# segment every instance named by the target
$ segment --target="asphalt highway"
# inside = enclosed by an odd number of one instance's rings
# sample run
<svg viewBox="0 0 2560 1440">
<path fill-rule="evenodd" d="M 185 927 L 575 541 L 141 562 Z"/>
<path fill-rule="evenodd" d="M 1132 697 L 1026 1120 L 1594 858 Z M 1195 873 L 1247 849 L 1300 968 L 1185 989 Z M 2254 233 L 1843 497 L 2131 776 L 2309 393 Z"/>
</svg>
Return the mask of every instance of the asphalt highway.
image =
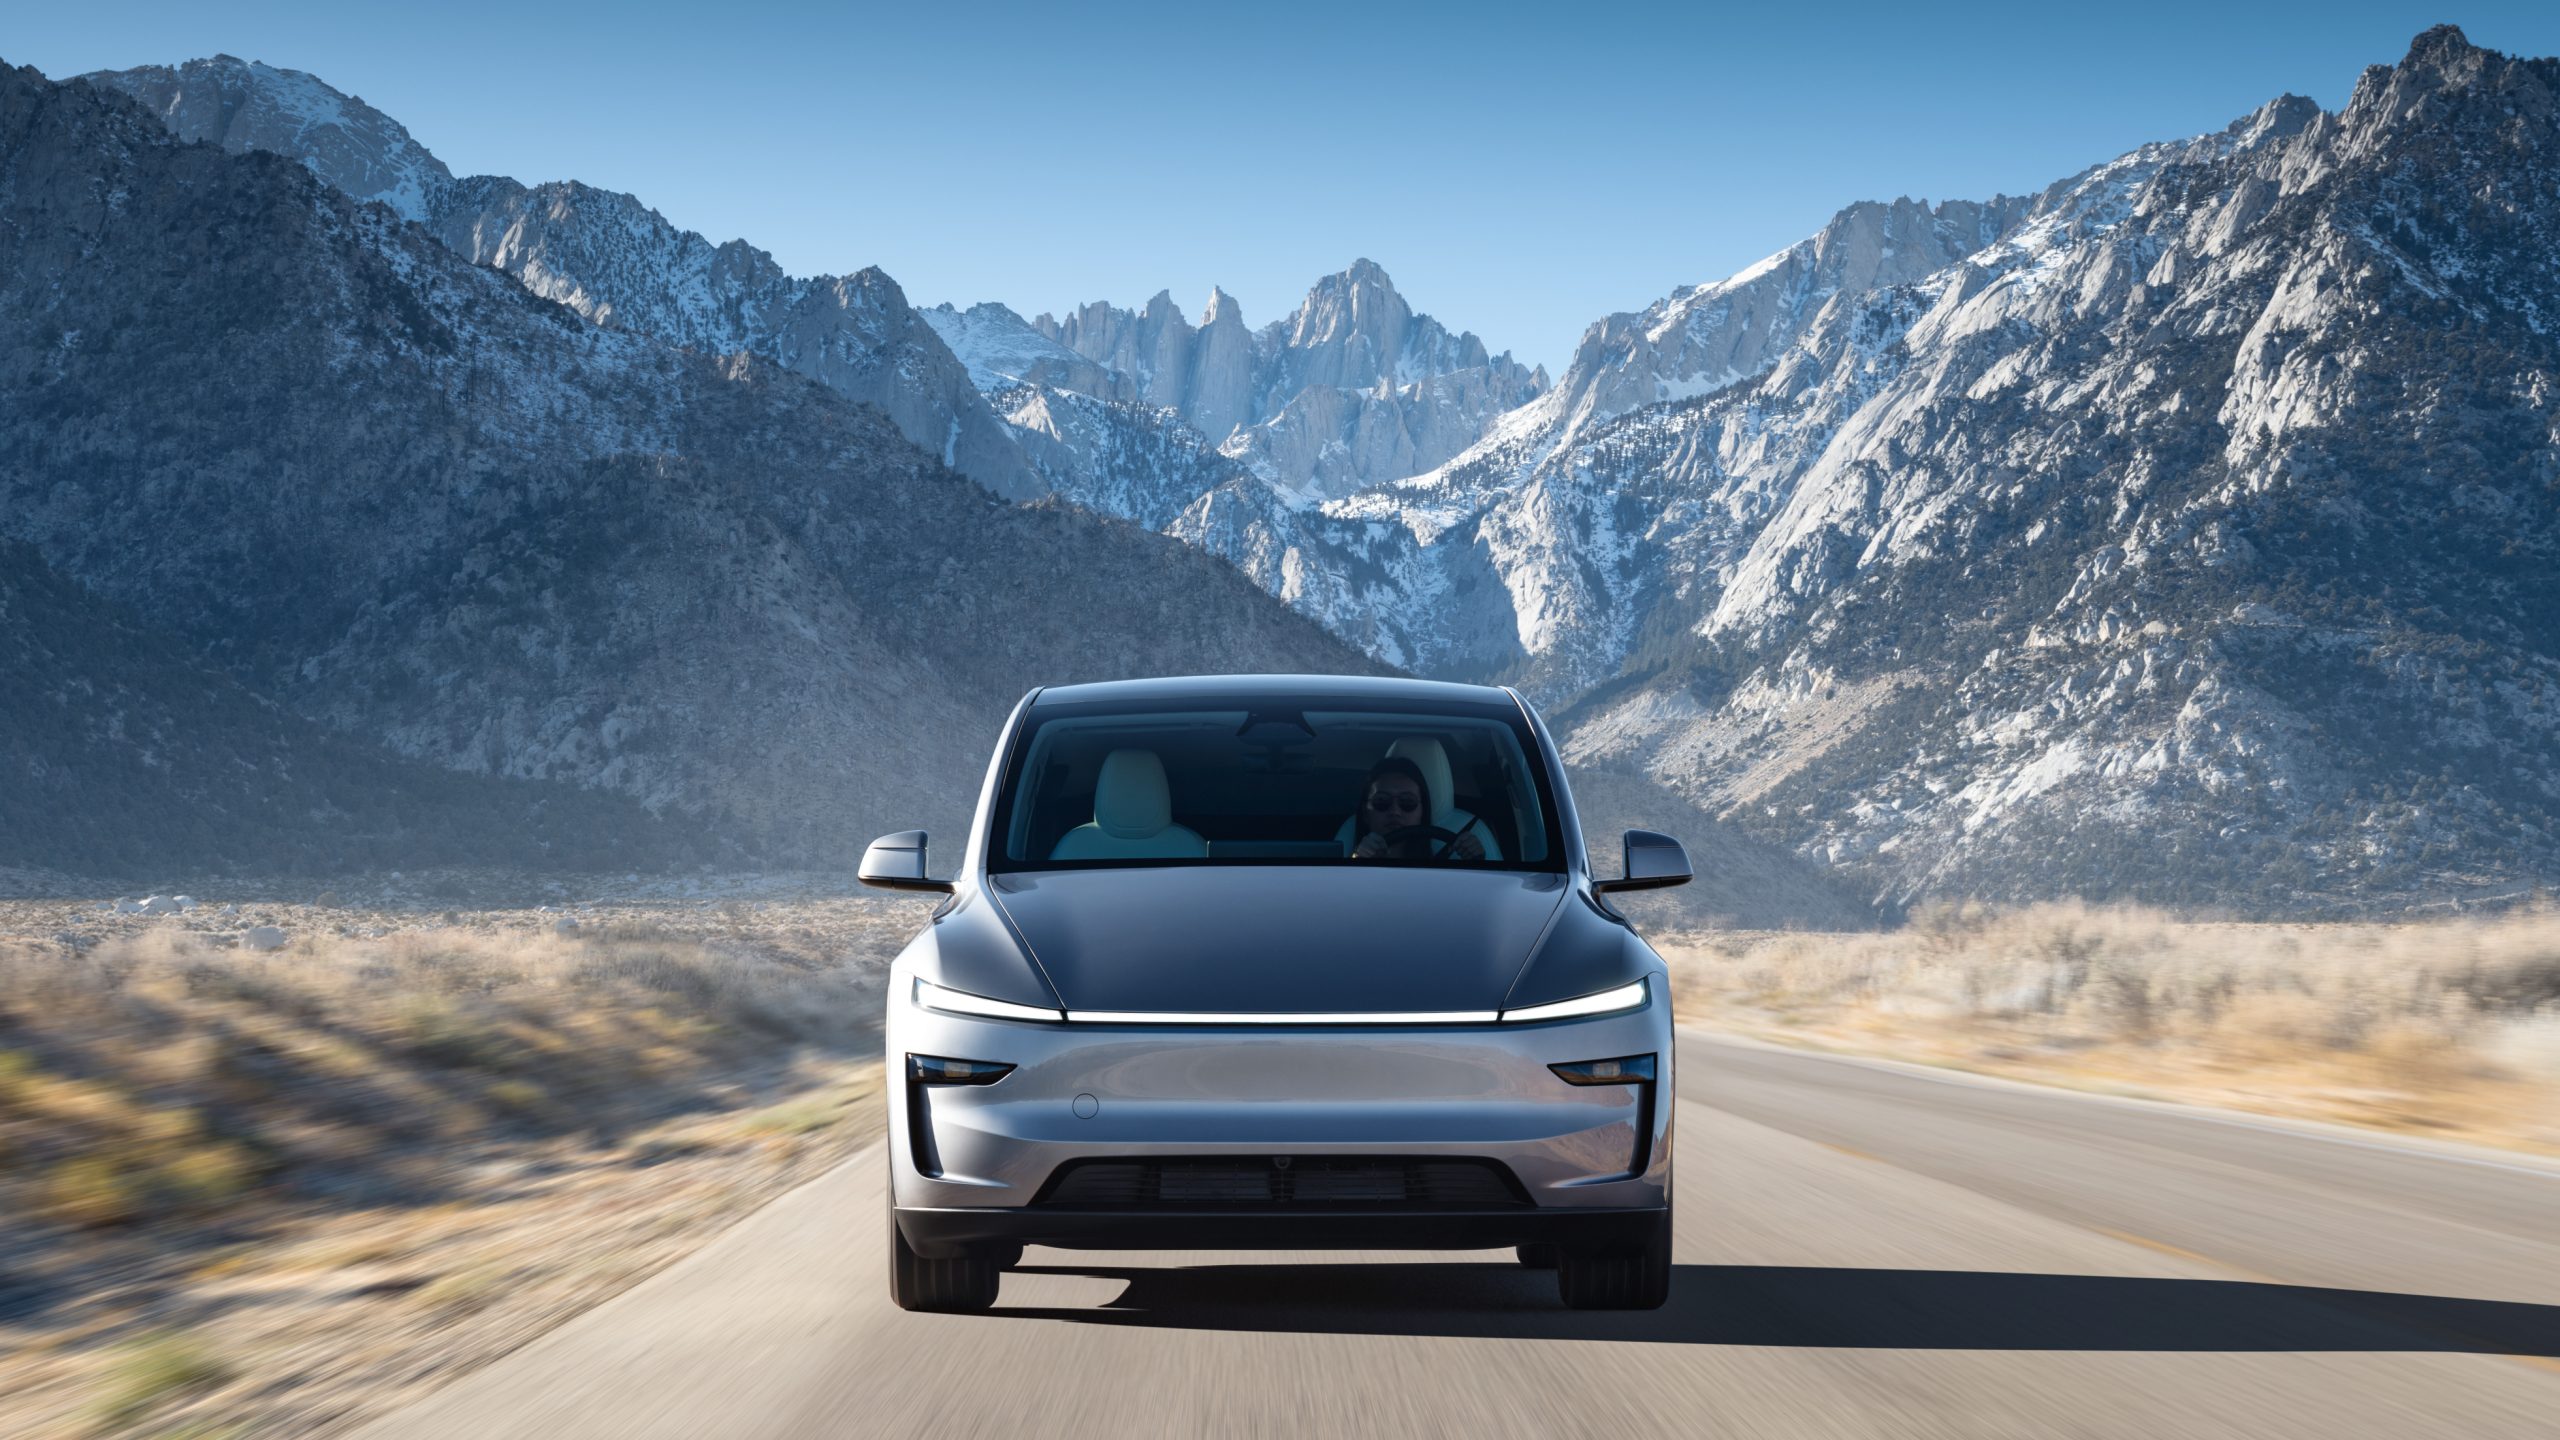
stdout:
<svg viewBox="0 0 2560 1440">
<path fill-rule="evenodd" d="M 1551 1278 L 1490 1254 L 1106 1254 L 1033 1249 L 987 1316 L 905 1315 L 889 1305 L 883 1271 L 883 1171 L 876 1147 L 747 1219 L 683 1263 L 365 1433 L 385 1437 L 855 1436 L 1001 1437 L 1388 1434 L 1467 1436 L 2455 1437 L 2560 1437 L 2560 1165 L 1757 1047 L 1685 1033 L 1677 1130 L 1678 1265 L 1671 1304 L 1657 1313 L 1591 1314 L 1560 1309 Z"/>
</svg>

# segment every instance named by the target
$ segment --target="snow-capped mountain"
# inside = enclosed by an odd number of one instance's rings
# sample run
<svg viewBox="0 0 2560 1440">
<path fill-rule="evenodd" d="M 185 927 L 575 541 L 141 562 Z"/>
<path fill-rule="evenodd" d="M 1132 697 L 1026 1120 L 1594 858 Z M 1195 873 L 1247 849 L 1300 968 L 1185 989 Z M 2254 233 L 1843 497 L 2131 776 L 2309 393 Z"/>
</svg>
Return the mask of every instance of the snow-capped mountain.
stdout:
<svg viewBox="0 0 2560 1440">
<path fill-rule="evenodd" d="M 2274 911 L 2332 910 L 2553 883 L 2560 868 L 2560 420 L 2560 62 L 2499 57 L 2444 26 L 2364 77 L 2338 114 L 2285 96 L 2217 133 L 2140 147 L 2025 198 L 1851 205 L 1815 235 L 1736 275 L 1595 323 L 1556 383 L 1415 312 L 1366 260 L 1318 284 L 1293 316 L 1255 331 L 1221 291 L 1194 324 L 1168 297 L 1026 320 L 1001 306 L 912 310 L 883 275 L 794 281 L 742 242 L 713 248 L 620 195 L 447 176 L 395 123 L 305 77 L 228 60 L 110 77 L 183 134 L 290 156 L 586 317 L 573 364 L 539 326 L 458 325 L 440 298 L 484 282 L 408 258 L 354 281 L 346 333 L 459 358 L 515 389 L 466 402 L 469 477 L 508 472 L 500 436 L 589 463 L 703 448 L 696 426 L 744 387 L 785 397 L 771 365 L 735 364 L 713 385 L 674 350 L 755 355 L 882 406 L 909 440 L 1009 497 L 1053 494 L 1163 532 L 1232 566 L 1377 661 L 1440 676 L 1519 680 L 1541 695 L 1576 761 L 1642 771 L 1724 818 L 1857 878 L 1878 901 L 2081 892 Z M 7 522 L 78 585 L 190 587 L 211 606 L 256 587 L 184 545 L 140 566 L 30 487 Z M 606 757 L 546 709 L 541 752 L 648 796 L 652 761 Z M 117 312 L 104 308 L 29 352 L 30 373 L 98 367 Z M 358 730 L 387 714 L 379 665 L 331 692 L 331 720 Z M 473 481 L 389 484 L 385 503 L 477 512 Z M 473 756 L 450 715 L 392 739 L 411 755 Z M 673 405 L 630 402 L 616 369 L 687 375 Z M 810 402 L 765 399 L 756 424 L 846 424 Z M 279 685 L 289 677 L 244 630 L 209 640 Z M 357 622 L 320 604 L 276 619 L 280 627 Z M 790 493 L 831 518 L 838 490 L 814 480 Z M 436 603 L 362 618 L 375 628 L 445 613 Z M 986 512 L 1063 524 L 1049 505 Z M 313 562 L 369 573 L 361 549 Z"/>
<path fill-rule="evenodd" d="M 756 353 L 884 410 L 907 438 L 1003 496 L 1029 499 L 1042 491 L 1036 474 L 959 362 L 886 274 L 872 267 L 847 276 L 789 277 L 767 253 L 737 239 L 715 246 L 697 233 L 680 229 L 635 197 L 567 181 L 528 186 L 498 175 L 457 179 L 398 124 L 307 74 L 221 56 L 182 64 L 98 73 L 82 78 L 131 93 L 184 139 L 217 142 L 229 151 L 262 150 L 300 160 L 319 177 L 359 200 L 381 200 L 476 263 L 497 267 L 595 322 L 708 354 Z"/>
<path fill-rule="evenodd" d="M 1958 256 L 1922 274 L 1846 269 L 1817 305 L 1728 305 L 1787 264 L 1667 298 L 1643 325 L 1602 322 L 1557 390 L 1442 470 L 1305 510 L 1248 506 L 1214 491 L 1172 526 L 1372 650 L 1436 671 L 1516 674 L 1565 707 L 1572 753 L 1635 762 L 1709 806 L 1867 878 L 1880 896 L 2104 894 L 2311 909 L 2549 882 L 2560 863 L 2560 520 L 2552 395 L 2560 376 L 2560 63 L 2486 53 L 2447 27 L 2422 35 L 2400 65 L 2370 69 L 2338 115 L 2286 96 L 2216 134 L 2131 151 L 2024 202 L 1886 210 Z"/>
<path fill-rule="evenodd" d="M 1384 618 L 1315 612 L 1340 633 L 1355 636 L 1387 627 L 1471 568 L 1498 579 L 1474 591 L 1504 614 L 1463 646 L 1425 626 L 1404 652 L 1427 669 L 1491 669 L 1524 677 L 1561 697 L 1607 680 L 1624 661 L 1666 563 L 1723 563 L 1766 522 L 1775 500 L 1763 466 L 1775 436 L 1740 436 L 1748 455 L 1705 450 L 1679 418 L 1687 402 L 1768 382 L 1794 386 L 1844 354 L 1894 338 L 1854 332 L 1866 297 L 1939 282 L 1957 261 L 2030 266 L 2072 237 L 2119 221 L 2132 195 L 2171 158 L 2229 147 L 2267 121 L 2262 114 L 2217 136 L 2145 147 L 2022 200 L 1863 203 L 1841 210 L 1818 234 L 1723 281 L 1681 290 L 1641 312 L 1608 316 L 1588 330 L 1567 373 L 1548 393 L 1500 418 L 1485 439 L 1442 468 L 1327 503 L 1318 517 L 1273 517 L 1286 531 L 1209 543 L 1222 554 L 1297 552 L 1300 570 L 1353 569 L 1391 548 L 1413 584 L 1371 593 Z M 1328 558 L 1328 535 L 1360 531 L 1359 557 Z M 1173 530 L 1199 542 L 1207 532 L 1187 517 Z M 2269 109 L 2296 116 L 2309 102 L 2286 100 Z M 1509 644 L 1485 645 L 1484 631 L 1508 631 Z"/>
<path fill-rule="evenodd" d="M 1142 379 L 1075 353 L 1039 332 L 1007 307 L 986 302 L 962 311 L 947 303 L 918 312 L 940 334 L 1005 424 L 1038 478 L 1051 492 L 1092 509 L 1159 530 L 1197 496 L 1244 473 L 1171 408 L 1146 402 Z"/>
<path fill-rule="evenodd" d="M 357 198 L 380 201 L 413 222 L 427 219 L 454 178 L 447 167 L 421 145 L 397 121 L 307 73 L 219 55 L 174 66 L 154 65 L 84 77 L 130 93 L 183 137 L 215 144 L 234 154 L 255 149 L 299 159 L 326 182 Z"/>
<path fill-rule="evenodd" d="M 1234 298 L 1214 289 L 1197 328 L 1162 291 L 1137 312 L 1095 302 L 1058 319 L 1043 314 L 1029 323 L 1037 335 L 1134 381 L 1139 401 L 1173 412 L 1249 472 L 1299 498 L 1323 499 L 1429 470 L 1473 444 L 1497 416 L 1541 394 L 1548 377 L 1410 308 L 1381 267 L 1365 258 L 1316 283 L 1293 316 L 1250 331 Z"/>
<path fill-rule="evenodd" d="M 1935 205 L 1905 197 L 1888 204 L 1861 201 L 1839 212 L 1818 233 L 1721 281 L 1684 288 L 1639 312 L 1609 315 L 1586 331 L 1562 380 L 1537 403 L 1506 419 L 1496 444 L 1507 452 L 1530 440 L 1566 444 L 1593 424 L 1647 405 L 1709 393 L 1768 371 L 1835 296 L 1917 281 L 1982 248 L 2011 228 L 2032 204 L 2029 199 L 2003 196 L 1986 202 L 1948 201 Z"/>
<path fill-rule="evenodd" d="M 1143 381 L 1132 372 L 1118 371 L 1059 344 L 1004 305 L 986 301 L 964 311 L 947 302 L 919 311 L 960 361 L 981 393 L 991 394 L 1026 383 L 1071 391 L 1105 401 L 1156 408 L 1143 397 Z"/>
</svg>

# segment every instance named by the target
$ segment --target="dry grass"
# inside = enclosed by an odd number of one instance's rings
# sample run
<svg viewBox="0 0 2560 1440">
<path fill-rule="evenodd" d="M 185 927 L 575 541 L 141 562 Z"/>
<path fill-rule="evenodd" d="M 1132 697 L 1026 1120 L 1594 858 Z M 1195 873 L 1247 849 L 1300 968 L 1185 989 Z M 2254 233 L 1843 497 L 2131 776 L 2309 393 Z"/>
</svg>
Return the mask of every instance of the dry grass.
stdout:
<svg viewBox="0 0 2560 1440">
<path fill-rule="evenodd" d="M 0 1433 L 69 1435 L 232 1427 L 263 1435 L 330 1431 L 514 1345 L 692 1248 L 731 1218 L 852 1149 L 875 1107 L 880 978 L 923 906 L 851 899 L 583 907 L 564 933 L 561 912 L 428 913 L 272 905 L 162 917 L 103 914 L 94 903 L 0 903 Z M 285 949 L 257 952 L 243 938 L 260 923 L 288 930 Z"/>
<path fill-rule="evenodd" d="M 1924 911 L 1902 930 L 1877 934 L 1692 936 L 1661 944 L 1683 993 L 1684 1014 L 1724 1028 L 1971 1069 L 2560 1152 L 2560 913 L 2544 908 L 2473 921 L 2315 926 L 2184 923 L 2147 911 L 2057 903 L 2004 912 L 1972 907 Z"/>
</svg>

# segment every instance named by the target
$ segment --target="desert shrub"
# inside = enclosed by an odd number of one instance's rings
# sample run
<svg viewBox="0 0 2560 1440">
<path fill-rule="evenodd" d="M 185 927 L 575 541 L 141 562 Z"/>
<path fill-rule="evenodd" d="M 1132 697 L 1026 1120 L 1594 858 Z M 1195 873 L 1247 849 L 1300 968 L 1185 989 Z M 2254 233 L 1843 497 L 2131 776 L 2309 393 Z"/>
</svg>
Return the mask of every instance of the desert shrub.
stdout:
<svg viewBox="0 0 2560 1440">
<path fill-rule="evenodd" d="M 89 1229 L 130 1223 L 145 1214 L 145 1192 L 140 1180 L 127 1165 L 105 1155 L 82 1155 L 53 1166 L 45 1181 L 44 1200 L 46 1210 L 59 1220 Z"/>
<path fill-rule="evenodd" d="M 2487 918 L 2323 926 L 2190 923 L 2140 908 L 2058 903 L 2003 910 L 1970 904 L 1922 907 L 1896 932 L 1668 942 L 1691 1003 L 1751 1005 L 1790 1024 L 1906 1021 L 1924 1015 L 1951 1037 L 1971 1028 L 1985 1044 L 2039 1043 L 2058 1050 L 2136 1046 L 2187 1055 L 2235 1070 L 2327 1066 L 2342 1084 L 2369 1084 L 2424 1100 L 2430 1089 L 2493 1076 L 2560 1091 L 2560 911 L 2538 906 Z"/>
<path fill-rule="evenodd" d="M 162 1332 L 133 1343 L 120 1355 L 113 1372 L 110 1390 L 98 1409 L 98 1420 L 107 1427 L 127 1427 L 169 1400 L 219 1386 L 230 1378 L 231 1370 L 194 1337 L 181 1332 Z"/>
</svg>

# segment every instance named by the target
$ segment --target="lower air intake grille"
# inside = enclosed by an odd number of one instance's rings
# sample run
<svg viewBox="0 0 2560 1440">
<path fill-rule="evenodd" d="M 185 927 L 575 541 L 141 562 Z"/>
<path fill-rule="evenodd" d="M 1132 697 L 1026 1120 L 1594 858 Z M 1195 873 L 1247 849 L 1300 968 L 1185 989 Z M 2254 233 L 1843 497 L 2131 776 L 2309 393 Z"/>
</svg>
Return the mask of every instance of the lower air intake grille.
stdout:
<svg viewBox="0 0 2560 1440">
<path fill-rule="evenodd" d="M 1485 1159 L 1421 1157 L 1178 1157 L 1136 1160 L 1080 1160 L 1061 1165 L 1032 1203 L 1040 1208 L 1111 1211 L 1240 1210 L 1469 1210 L 1526 1208 L 1527 1196 L 1504 1165 Z"/>
</svg>

